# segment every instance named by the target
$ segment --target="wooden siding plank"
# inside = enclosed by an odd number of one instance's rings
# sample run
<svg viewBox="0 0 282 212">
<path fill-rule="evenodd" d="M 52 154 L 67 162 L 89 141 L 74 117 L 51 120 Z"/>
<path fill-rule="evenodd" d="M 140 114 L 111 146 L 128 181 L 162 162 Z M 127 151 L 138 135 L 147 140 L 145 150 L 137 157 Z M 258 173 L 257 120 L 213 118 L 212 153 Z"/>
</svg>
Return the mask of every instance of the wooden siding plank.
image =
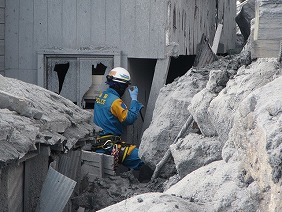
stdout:
<svg viewBox="0 0 282 212">
<path fill-rule="evenodd" d="M 201 37 L 200 32 L 201 28 L 200 25 L 202 13 L 201 9 L 202 9 L 201 7 L 203 3 L 203 1 L 195 1 L 195 16 L 196 18 L 194 22 L 194 47 L 193 52 L 196 52 L 197 51 L 197 47 L 200 42 L 199 37 Z"/>
<path fill-rule="evenodd" d="M 220 43 L 225 45 L 224 46 L 223 49 L 219 49 L 219 52 L 223 53 L 227 51 L 229 49 L 231 49 L 235 47 L 235 41 L 234 43 L 235 37 L 235 32 L 236 25 L 234 17 L 236 16 L 236 2 L 235 2 L 232 0 L 220 0 L 219 3 L 219 16 L 218 23 L 220 23 L 223 16 L 223 29 L 221 38 Z"/>
<path fill-rule="evenodd" d="M 4 67 L 5 63 L 5 57 L 4 56 L 0 56 L 0 71 L 4 71 L 5 69 L 5 65 Z"/>
<path fill-rule="evenodd" d="M 120 12 L 121 10 L 120 5 L 121 7 L 121 1 L 119 0 L 105 0 L 106 2 L 106 45 L 113 46 L 119 48 L 120 48 L 120 39 L 122 31 L 121 33 L 120 29 L 120 20 L 121 16 Z"/>
<path fill-rule="evenodd" d="M 62 1 L 54 0 L 48 0 L 48 6 L 47 4 L 48 14 L 48 19 L 47 24 L 48 28 L 47 32 L 48 36 L 48 46 L 49 48 L 56 47 L 62 47 L 63 40 L 62 31 Z"/>
<path fill-rule="evenodd" d="M 62 16 L 62 28 L 63 44 L 64 48 L 76 48 L 77 38 L 77 26 L 76 22 L 77 18 L 76 1 L 72 0 L 63 0 L 62 7 L 63 7 Z"/>
<path fill-rule="evenodd" d="M 171 20 L 172 18 L 171 23 L 171 38 L 170 43 L 175 42 L 176 42 L 176 33 L 177 27 L 176 23 L 177 21 L 176 12 L 177 14 L 176 6 L 176 2 L 174 1 L 172 1 L 171 10 Z"/>
<path fill-rule="evenodd" d="M 263 58 L 278 57 L 280 48 L 280 41 L 278 40 L 257 40 L 253 42 L 252 57 L 253 58 Z"/>
<path fill-rule="evenodd" d="M 5 8 L 0 8 L 0 23 L 5 23 Z"/>
<path fill-rule="evenodd" d="M 106 157 L 103 161 L 103 165 L 105 169 L 112 170 L 114 169 L 114 159 L 113 159 Z M 99 159 L 98 161 L 98 159 L 94 161 L 84 161 L 83 164 L 92 165 L 90 166 L 96 167 L 100 167 L 101 160 Z M 103 155 L 103 157 L 106 156 L 108 155 Z"/>
<path fill-rule="evenodd" d="M 236 45 L 235 46 L 236 36 L 236 23 L 234 18 L 232 17 L 236 17 L 236 10 L 237 6 L 235 1 L 229 0 L 229 8 L 230 6 L 229 13 L 228 11 L 229 16 L 225 15 L 227 18 L 228 16 L 228 23 L 230 23 L 229 26 L 228 35 L 225 31 L 225 34 L 223 34 L 223 38 L 226 39 L 222 41 L 225 43 L 227 43 L 225 47 L 225 52 L 230 49 L 234 49 Z"/>
<path fill-rule="evenodd" d="M 92 162 L 90 163 L 94 165 L 92 166 L 99 166 L 100 157 L 102 153 L 98 153 L 94 152 L 84 151 L 82 149 L 81 160 L 85 161 L 85 164 L 90 164 L 86 161 Z M 114 157 L 109 155 L 105 155 L 104 153 L 103 157 L 104 163 L 105 168 L 112 169 L 113 169 Z"/>
<path fill-rule="evenodd" d="M 2 40 L 4 40 L 5 36 L 5 24 L 0 24 L 0 40 L 4 39 Z"/>
<path fill-rule="evenodd" d="M 8 197 L 8 211 L 22 211 L 23 205 L 24 196 L 23 198 L 24 183 L 23 181 L 24 177 L 24 167 L 23 163 L 21 163 L 18 165 L 14 164 L 9 166 L 8 171 L 7 183 Z"/>
<path fill-rule="evenodd" d="M 87 173 L 95 175 L 99 177 L 101 176 L 100 173 L 101 175 L 100 170 L 101 172 L 100 167 L 96 167 L 88 164 L 83 164 L 81 168 L 83 172 L 84 175 L 88 174 Z M 103 172 L 106 174 L 111 175 L 115 175 L 115 171 L 112 169 L 103 169 Z"/>
<path fill-rule="evenodd" d="M 183 56 L 185 53 L 185 47 L 184 32 L 184 18 L 185 10 L 183 6 L 184 6 L 183 0 L 182 2 L 181 0 L 181 5 L 179 9 L 180 9 L 180 32 L 179 36 L 180 42 L 181 43 L 180 46 L 180 51 Z"/>
<path fill-rule="evenodd" d="M 106 29 L 106 22 L 105 24 L 106 16 L 106 1 L 104 0 L 94 0 L 96 1 L 92 1 L 91 9 L 92 13 L 91 18 L 91 43 L 97 45 L 95 46 L 100 46 L 105 45 Z"/>
<path fill-rule="evenodd" d="M 94 180 L 98 177 L 100 176 L 96 174 L 87 174 L 88 180 L 90 182 L 94 182 Z M 105 178 L 106 177 L 115 176 L 116 174 L 115 173 L 107 174 L 109 173 L 104 173 Z"/>
<path fill-rule="evenodd" d="M 35 69 L 36 63 L 36 56 L 34 51 L 33 50 L 33 25 L 34 27 L 33 18 L 33 0 L 25 0 L 24 2 L 20 0 L 20 6 L 19 27 L 19 68 L 22 69 L 28 69 L 32 67 L 32 65 Z"/>
<path fill-rule="evenodd" d="M 192 32 L 191 31 L 192 35 L 192 43 L 191 50 L 192 52 L 196 52 L 197 47 L 196 43 L 197 39 L 195 34 L 196 28 L 195 24 L 196 24 L 198 20 L 197 17 L 197 10 L 196 6 L 197 4 L 197 0 L 194 0 L 192 6 L 191 5 L 192 9 L 192 15 L 191 20 L 192 20 L 191 24 L 192 30 L 191 28 Z"/>
<path fill-rule="evenodd" d="M 258 35 L 257 39 L 260 40 L 265 40 L 270 39 L 279 40 L 281 39 L 282 31 L 282 27 L 281 23 L 282 17 L 282 12 L 280 11 L 276 11 L 274 12 L 269 9 L 269 11 L 265 11 L 260 13 L 259 20 L 258 31 Z M 278 4 L 277 6 L 278 8 L 282 8 L 282 4 Z"/>
<path fill-rule="evenodd" d="M 122 0 L 121 3 L 121 33 L 122 31 L 121 40 L 121 46 L 124 53 L 130 55 L 131 57 L 134 53 L 135 39 L 135 23 L 136 15 L 135 17 L 136 9 L 136 1 L 128 0 Z"/>
<path fill-rule="evenodd" d="M 208 1 L 209 3 L 209 7 L 207 19 L 208 20 L 207 25 L 207 32 L 206 36 L 209 38 L 210 42 L 210 44 L 213 40 L 215 33 L 216 28 L 215 27 L 214 20 L 216 9 L 216 2 L 214 1 Z"/>
<path fill-rule="evenodd" d="M 4 56 L 5 48 L 4 47 L 5 43 L 4 40 L 0 40 L 0 56 Z"/>
<path fill-rule="evenodd" d="M 40 192 L 48 171 L 49 161 L 49 155 L 45 154 L 41 154 L 44 152 L 50 151 L 50 147 L 44 146 L 40 146 L 40 154 L 34 157 L 27 160 L 25 160 L 24 165 L 25 165 L 24 170 L 24 189 L 23 193 L 24 195 L 24 207 L 22 211 L 36 211 L 36 207 L 38 203 L 38 199 L 40 196 Z M 36 184 L 35 181 L 35 177 L 36 179 Z"/>
<path fill-rule="evenodd" d="M 91 0 L 84 0 L 82 1 L 77 1 L 77 15 L 78 13 L 77 20 L 77 46 L 80 47 L 86 47 L 90 45 L 91 41 Z"/>
<path fill-rule="evenodd" d="M 19 6 L 19 0 L 10 0 L 6 2 L 6 17 L 5 22 L 6 20 L 5 35 L 6 35 L 5 42 L 6 47 L 5 50 L 5 60 L 6 70 L 13 69 L 18 69 L 19 65 L 18 60 L 19 62 L 19 57 L 18 53 L 19 47 Z M 14 73 L 15 77 L 18 73 Z"/>
<path fill-rule="evenodd" d="M 190 10 L 188 11 L 189 17 L 188 15 L 189 25 L 189 35 L 188 39 L 189 47 L 188 55 L 190 55 L 194 53 L 194 32 L 193 34 L 194 30 L 194 10 L 195 0 L 191 0 L 191 6 L 187 8 Z"/>
</svg>

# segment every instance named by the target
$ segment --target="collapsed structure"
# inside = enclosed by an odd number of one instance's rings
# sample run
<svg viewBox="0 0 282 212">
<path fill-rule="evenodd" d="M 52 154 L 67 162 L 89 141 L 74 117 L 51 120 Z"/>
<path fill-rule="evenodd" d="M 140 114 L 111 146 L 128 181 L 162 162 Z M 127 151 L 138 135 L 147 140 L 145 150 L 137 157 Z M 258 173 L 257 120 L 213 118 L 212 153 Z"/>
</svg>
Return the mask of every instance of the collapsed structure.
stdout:
<svg viewBox="0 0 282 212">
<path fill-rule="evenodd" d="M 212 44 L 218 25 L 223 24 L 222 34 L 219 43 L 219 53 L 226 53 L 235 46 L 235 24 L 234 20 L 236 5 L 234 0 L 220 0 L 216 1 L 202 0 L 175 0 L 119 1 L 82 1 L 70 0 L 66 2 L 43 1 L 39 2 L 29 0 L 22 4 L 16 1 L 8 1 L 4 4 L 3 13 L 5 12 L 3 41 L 5 45 L 5 67 L 1 72 L 6 76 L 15 78 L 41 86 L 59 94 L 80 106 L 89 109 L 93 108 L 94 98 L 104 85 L 105 75 L 115 66 L 121 66 L 129 70 L 132 77 L 132 83 L 139 87 L 139 97 L 144 106 L 144 123 L 138 121 L 135 128 L 129 127 L 125 139 L 139 145 L 143 130 L 149 126 L 151 120 L 155 102 L 160 89 L 163 85 L 172 82 L 175 78 L 184 74 L 193 64 L 197 50 L 197 46 L 200 42 L 203 34 L 209 39 L 209 43 Z M 125 96 L 125 102 L 130 101 Z"/>
<path fill-rule="evenodd" d="M 266 32 L 274 27 L 278 33 L 272 33 L 272 43 L 279 43 L 280 24 L 264 25 L 264 13 L 267 18 L 281 11 L 281 2 L 270 3 L 263 0 L 257 2 L 257 10 L 266 12 L 256 14 L 256 26 L 254 48 L 255 53 L 249 54 L 248 49 L 237 56 L 217 61 L 210 66 L 199 69 L 193 68 L 178 80 L 172 81 L 186 72 L 193 64 L 197 47 L 204 33 L 209 39 L 211 44 L 219 23 L 223 23 L 223 32 L 219 44 L 219 53 L 225 53 L 234 48 L 235 32 L 235 22 L 230 21 L 235 18 L 235 1 L 202 1 L 115 1 L 79 2 L 41 2 L 27 1 L 23 4 L 18 1 L 0 1 L 1 15 L 6 14 L 1 23 L 5 33 L 0 41 L 5 44 L 5 64 L 2 74 L 45 87 L 51 91 L 13 79 L 1 77 L 1 128 L 0 132 L 1 148 L 1 192 L 0 196 L 1 208 L 7 211 L 26 210 L 34 210 L 41 205 L 41 200 L 48 206 L 53 205 L 45 202 L 50 180 L 43 184 L 46 175 L 61 183 L 66 192 L 59 192 L 57 208 L 61 208 L 73 191 L 78 192 L 74 181 L 80 182 L 81 148 L 93 133 L 91 113 L 81 109 L 72 103 L 85 107 L 94 99 L 93 95 L 101 87 L 102 77 L 113 66 L 120 65 L 128 68 L 133 73 L 133 82 L 144 91 L 141 95 L 146 106 L 145 124 L 140 123 L 128 131 L 127 140 L 132 140 L 138 143 L 144 129 L 140 150 L 143 159 L 154 168 L 166 150 L 170 147 L 174 161 L 167 164 L 161 176 L 168 177 L 178 173 L 166 183 L 165 193 L 150 193 L 135 197 L 113 206 L 116 211 L 132 204 L 131 209 L 142 211 L 157 207 L 169 207 L 173 209 L 206 211 L 235 209 L 251 211 L 259 209 L 266 211 L 279 211 L 281 207 L 280 186 L 281 177 L 279 137 L 280 133 L 280 69 L 276 59 L 260 59 L 251 65 L 251 58 L 258 53 L 263 55 L 269 52 L 273 55 L 279 54 L 279 50 L 264 48 L 269 39 Z M 188 135 L 179 140 L 180 146 L 170 145 L 190 113 L 193 117 L 194 123 Z M 64 210 L 73 210 L 70 201 Z M 54 93 L 56 92 L 69 99 L 69 101 Z M 211 12 L 216 10 L 216 20 Z M 112 211 L 111 206 L 103 211 Z M 205 179 L 200 184 L 198 179 Z M 274 96 L 272 90 L 278 91 Z M 168 104 L 164 107 L 163 100 Z"/>
<path fill-rule="evenodd" d="M 0 79 L 0 114 L 1 118 L 0 125 L 0 170 L 1 179 L 0 183 L 1 187 L 0 203 L 2 211 L 34 211 L 40 208 L 40 203 L 44 204 L 44 194 L 49 200 L 48 195 L 52 195 L 57 197 L 56 202 L 52 204 L 53 209 L 64 207 L 68 200 L 74 189 L 75 182 L 80 182 L 80 153 L 79 149 L 83 146 L 88 138 L 93 136 L 92 114 L 79 108 L 70 101 L 52 92 L 38 86 L 25 83 L 21 81 L 1 76 Z M 66 178 L 54 172 L 51 173 L 51 183 L 46 185 L 48 190 L 41 194 L 43 183 L 45 181 L 51 161 L 54 162 L 52 167 Z M 56 182 L 57 180 L 61 180 L 57 188 L 57 192 L 51 193 L 52 182 Z M 47 204 L 42 211 L 50 209 L 50 205 Z M 76 190 L 80 187 L 77 184 Z"/>
</svg>

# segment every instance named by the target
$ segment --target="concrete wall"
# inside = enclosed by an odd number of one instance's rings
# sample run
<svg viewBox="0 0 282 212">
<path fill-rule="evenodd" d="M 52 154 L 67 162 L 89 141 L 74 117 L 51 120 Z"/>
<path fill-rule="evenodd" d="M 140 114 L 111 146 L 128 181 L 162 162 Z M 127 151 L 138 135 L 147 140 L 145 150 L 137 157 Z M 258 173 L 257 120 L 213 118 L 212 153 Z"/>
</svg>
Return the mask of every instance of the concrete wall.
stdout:
<svg viewBox="0 0 282 212">
<path fill-rule="evenodd" d="M 16 78 L 36 84 L 37 70 L 37 62 L 36 51 L 43 49 L 78 49 L 82 52 L 92 47 L 113 47 L 121 50 L 124 56 L 143 58 L 160 58 L 165 57 L 164 26 L 163 22 L 165 13 L 163 0 L 97 0 L 93 1 L 89 0 L 80 1 L 72 0 L 65 1 L 49 0 L 25 0 L 24 2 L 19 0 L 9 0 L 6 4 L 6 54 L 5 67 L 7 76 Z"/>
<path fill-rule="evenodd" d="M 50 0 L 10 0 L 6 2 L 5 53 L 5 67 L 6 75 L 36 84 L 37 70 L 37 61 L 36 52 L 42 49 L 75 49 L 82 52 L 98 46 L 119 49 L 122 53 L 122 62 L 126 57 L 137 58 L 154 58 L 164 59 L 166 55 L 166 46 L 174 42 L 178 43 L 180 48 L 179 55 L 194 55 L 203 32 L 212 40 L 216 29 L 216 6 L 215 1 L 205 0 L 144 0 L 140 1 L 136 0 L 86 0 L 82 1 L 72 0 L 64 1 Z M 224 30 L 222 40 L 225 49 L 233 47 L 234 40 L 229 39 L 231 34 L 235 32 L 235 0 L 219 0 L 219 7 L 224 15 Z M 219 13 L 220 20 L 223 16 Z M 126 67 L 126 62 L 122 63 Z"/>
<path fill-rule="evenodd" d="M 97 0 L 85 0 L 81 1 L 73 0 L 27 0 L 23 1 L 17 0 L 10 0 L 6 2 L 5 29 L 5 72 L 6 76 L 43 86 L 45 65 L 44 61 L 46 57 L 43 52 L 61 52 L 60 54 L 71 54 L 91 56 L 91 50 L 97 54 L 106 50 L 113 50 L 120 53 L 119 62 L 122 67 L 128 68 L 131 73 L 136 74 L 135 70 L 129 67 L 128 58 L 151 59 L 160 59 L 152 81 L 153 85 L 146 87 L 142 84 L 140 88 L 146 90 L 152 87 L 152 94 L 148 102 L 149 107 L 148 111 L 151 115 L 160 88 L 165 84 L 169 63 L 167 58 L 172 55 L 171 46 L 178 45 L 177 55 L 195 55 L 197 46 L 201 39 L 203 32 L 209 37 L 211 44 L 216 30 L 216 26 L 223 16 L 224 26 L 222 40 L 223 51 L 234 46 L 235 39 L 230 39 L 232 32 L 235 37 L 235 13 L 236 5 L 234 0 L 220 0 L 216 1 L 204 0 Z M 73 100 L 79 102 L 85 90 L 79 89 L 79 95 L 72 94 Z M 150 114 L 145 122 L 150 122 Z M 80 89 L 82 84 L 77 85 Z M 85 86 L 90 86 L 84 82 Z M 234 17 L 232 12 L 234 9 Z"/>
</svg>

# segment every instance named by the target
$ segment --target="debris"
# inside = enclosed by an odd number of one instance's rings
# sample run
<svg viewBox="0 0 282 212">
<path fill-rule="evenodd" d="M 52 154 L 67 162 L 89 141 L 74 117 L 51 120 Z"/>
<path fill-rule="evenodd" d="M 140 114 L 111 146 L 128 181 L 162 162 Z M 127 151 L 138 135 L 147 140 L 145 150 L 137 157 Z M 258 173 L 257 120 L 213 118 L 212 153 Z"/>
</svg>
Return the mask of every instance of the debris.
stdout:
<svg viewBox="0 0 282 212">
<path fill-rule="evenodd" d="M 156 167 L 151 179 L 152 180 L 156 179 L 158 176 L 160 171 L 170 157 L 171 155 L 171 151 L 172 150 L 168 149 L 162 159 L 156 166 Z M 176 144 L 176 142 L 178 147 L 181 143 L 178 143 L 177 142 L 179 138 L 183 135 L 183 133 L 187 131 L 188 127 L 189 128 L 193 121 L 193 119 L 192 115 L 190 115 L 186 122 L 183 126 L 182 128 L 175 139 L 173 143 L 174 144 Z"/>
<path fill-rule="evenodd" d="M 62 212 L 72 193 L 75 187 L 76 183 L 76 182 L 58 172 L 50 166 L 49 169 L 48 173 L 44 182 L 41 192 L 39 203 L 37 207 L 36 211 L 41 212 L 49 212 L 51 211 Z"/>
</svg>

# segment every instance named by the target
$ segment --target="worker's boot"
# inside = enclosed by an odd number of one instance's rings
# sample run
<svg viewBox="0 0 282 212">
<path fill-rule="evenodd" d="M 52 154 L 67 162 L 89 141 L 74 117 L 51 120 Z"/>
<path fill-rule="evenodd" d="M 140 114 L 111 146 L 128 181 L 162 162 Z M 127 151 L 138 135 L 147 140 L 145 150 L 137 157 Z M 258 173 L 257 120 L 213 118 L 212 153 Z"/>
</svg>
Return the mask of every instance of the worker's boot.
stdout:
<svg viewBox="0 0 282 212">
<path fill-rule="evenodd" d="M 147 165 L 145 164 L 140 168 L 139 172 L 139 176 L 138 178 L 139 182 L 144 183 L 146 183 L 150 181 L 153 174 L 153 170 Z"/>
</svg>

